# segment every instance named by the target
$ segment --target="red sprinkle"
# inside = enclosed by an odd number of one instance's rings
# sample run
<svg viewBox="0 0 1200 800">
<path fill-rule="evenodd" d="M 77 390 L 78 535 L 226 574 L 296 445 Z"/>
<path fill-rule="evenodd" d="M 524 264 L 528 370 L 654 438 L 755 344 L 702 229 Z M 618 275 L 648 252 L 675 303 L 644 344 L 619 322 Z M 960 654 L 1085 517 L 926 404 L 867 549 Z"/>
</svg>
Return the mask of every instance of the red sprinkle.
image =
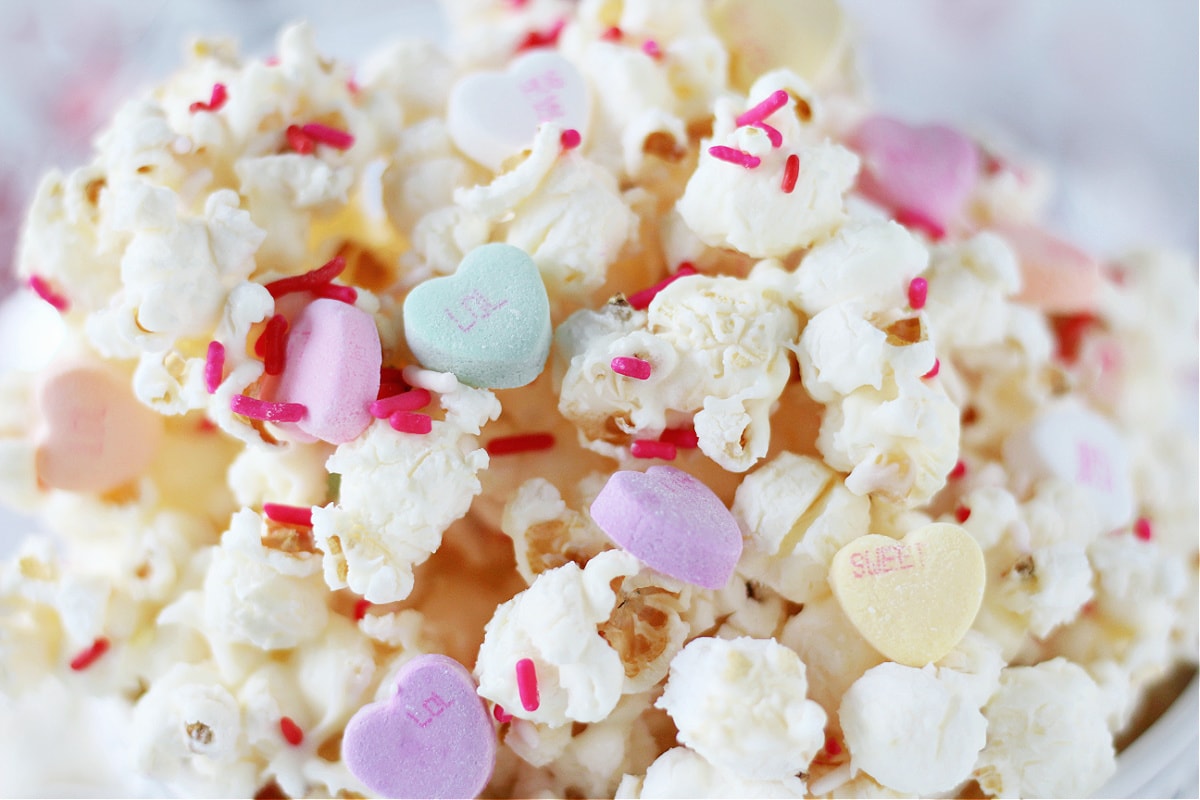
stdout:
<svg viewBox="0 0 1200 800">
<path fill-rule="evenodd" d="M 927 297 L 928 284 L 926 279 L 921 277 L 914 277 L 910 283 L 907 292 L 909 306 L 915 310 L 920 310 L 925 306 Z"/>
<path fill-rule="evenodd" d="M 334 284 L 325 284 L 314 289 L 313 292 L 317 297 L 326 298 L 337 300 L 351 305 L 355 303 L 357 299 L 357 292 L 354 287 Z"/>
<path fill-rule="evenodd" d="M 189 107 L 190 113 L 205 112 L 215 112 L 221 109 L 227 100 L 227 90 L 225 85 L 221 83 L 215 83 L 212 89 L 209 102 L 193 102 Z"/>
<path fill-rule="evenodd" d="M 926 373 L 921 377 L 924 379 L 930 379 L 938 375 L 940 368 L 940 359 L 935 358 L 935 362 L 932 368 Z"/>
<path fill-rule="evenodd" d="M 219 342 L 214 340 L 210 342 L 207 349 L 204 370 L 204 378 L 206 390 L 210 394 L 215 393 L 223 378 L 225 355 L 225 347 Z"/>
<path fill-rule="evenodd" d="M 400 432 L 418 434 L 428 434 L 432 429 L 432 418 L 428 415 L 410 411 L 396 411 L 388 417 L 389 423 L 393 429 Z"/>
<path fill-rule="evenodd" d="M 659 437 L 659 441 L 671 444 L 680 449 L 694 449 L 698 447 L 698 437 L 694 429 L 690 427 L 684 428 L 671 428 L 665 429 Z"/>
<path fill-rule="evenodd" d="M 824 747 L 826 753 L 832 756 L 836 756 L 842 753 L 843 749 L 837 739 L 831 736 L 826 739 Z"/>
<path fill-rule="evenodd" d="M 954 515 L 956 519 L 960 524 L 966 522 L 971 515 L 971 509 L 965 506 L 960 506 L 955 509 Z"/>
<path fill-rule="evenodd" d="M 502 706 L 496 703 L 493 708 L 493 715 L 496 720 L 502 724 L 509 722 L 513 719 L 513 715 L 506 712 Z"/>
<path fill-rule="evenodd" d="M 623 36 L 622 30 L 616 26 L 612 26 L 605 30 L 599 37 L 601 40 L 613 42 L 620 41 Z"/>
<path fill-rule="evenodd" d="M 312 527 L 312 508 L 272 503 L 263 503 L 263 513 L 269 520 L 283 524 L 307 527 Z"/>
<path fill-rule="evenodd" d="M 364 598 L 359 598 L 355 604 L 353 612 L 353 617 L 356 622 L 363 619 L 373 604 Z"/>
<path fill-rule="evenodd" d="M 341 150 L 346 150 L 354 144 L 355 138 L 349 132 L 320 123 L 308 123 L 300 126 L 300 131 L 312 141 Z"/>
<path fill-rule="evenodd" d="M 403 376 L 403 369 L 392 367 L 381 367 L 380 374 L 381 382 L 405 384 Z"/>
<path fill-rule="evenodd" d="M 764 122 L 754 123 L 754 127 L 761 129 L 767 134 L 773 148 L 777 148 L 781 147 L 783 142 L 782 135 L 779 130 Z"/>
<path fill-rule="evenodd" d="M 398 383 L 381 381 L 379 390 L 377 394 L 377 400 L 382 400 L 397 394 L 404 392 L 409 388 L 407 384 L 402 382 Z"/>
<path fill-rule="evenodd" d="M 631 446 L 631 455 L 636 458 L 674 460 L 677 454 L 675 445 L 671 443 L 651 440 L 640 439 L 634 441 Z"/>
<path fill-rule="evenodd" d="M 551 449 L 555 444 L 555 437 L 552 433 L 539 432 L 493 438 L 484 446 L 490 456 L 499 456 Z"/>
<path fill-rule="evenodd" d="M 661 60 L 663 54 L 657 42 L 652 39 L 648 39 L 642 45 L 642 51 L 648 56 L 656 60 Z"/>
<path fill-rule="evenodd" d="M 28 280 L 29 287 L 37 294 L 39 298 L 46 302 L 60 312 L 64 312 L 68 310 L 70 304 L 68 300 L 62 295 L 53 290 L 48 282 L 40 276 L 32 274 Z"/>
<path fill-rule="evenodd" d="M 560 136 L 560 144 L 563 150 L 570 150 L 579 146 L 581 142 L 581 136 L 578 130 L 572 129 L 565 129 Z"/>
<path fill-rule="evenodd" d="M 82 671 L 90 666 L 107 652 L 110 648 L 110 641 L 104 637 L 98 637 L 93 642 L 91 646 L 77 655 L 69 664 L 71 670 L 76 671 Z"/>
<path fill-rule="evenodd" d="M 1144 517 L 1140 517 L 1133 523 L 1133 532 L 1136 538 L 1142 541 L 1150 541 L 1152 537 L 1152 527 L 1150 521 Z"/>
<path fill-rule="evenodd" d="M 272 422 L 297 422 L 306 415 L 307 409 L 303 404 L 295 403 L 277 403 L 264 401 L 241 394 L 236 394 L 231 399 L 231 410 L 235 413 L 254 419 Z"/>
<path fill-rule="evenodd" d="M 401 411 L 416 411 L 424 408 L 432 402 L 432 396 L 428 390 L 418 388 L 402 392 L 374 402 L 370 404 L 369 409 L 372 416 L 378 419 L 390 418 L 392 414 Z"/>
<path fill-rule="evenodd" d="M 967 470 L 965 462 L 959 459 L 947 477 L 952 480 L 960 479 L 965 476 Z"/>
<path fill-rule="evenodd" d="M 1087 313 L 1081 313 L 1052 319 L 1052 325 L 1058 341 L 1057 356 L 1066 363 L 1073 363 L 1078 359 L 1084 341 L 1089 331 L 1097 322 L 1096 317 Z"/>
<path fill-rule="evenodd" d="M 300 126 L 292 124 L 288 126 L 285 131 L 285 136 L 290 147 L 297 153 L 303 155 L 311 154 L 315 148 L 315 142 L 312 138 L 305 134 Z"/>
<path fill-rule="evenodd" d="M 516 674 L 519 694 L 523 708 L 529 712 L 536 711 L 539 707 L 540 703 L 535 663 L 530 659 L 525 657 L 516 663 Z"/>
<path fill-rule="evenodd" d="M 946 230 L 941 224 L 918 212 L 908 209 L 897 209 L 894 215 L 895 221 L 903 225 L 923 230 L 934 242 L 945 238 Z"/>
<path fill-rule="evenodd" d="M 794 189 L 798 178 L 800 165 L 798 155 L 793 153 L 789 155 L 786 160 L 781 188 L 784 193 L 791 193 Z"/>
<path fill-rule="evenodd" d="M 538 31 L 531 31 L 525 37 L 517 46 L 517 52 L 535 48 L 554 46 L 557 42 L 565 23 L 565 19 L 560 19 L 552 26 L 544 32 Z"/>
<path fill-rule="evenodd" d="M 715 158 L 751 169 L 757 167 L 761 162 L 760 158 L 745 151 L 721 145 L 717 145 L 709 148 L 708 153 Z"/>
<path fill-rule="evenodd" d="M 646 289 L 634 293 L 627 298 L 627 302 L 636 310 L 645 310 L 656 295 L 672 282 L 684 276 L 697 274 L 697 270 L 688 262 L 683 262 L 674 274 Z"/>
<path fill-rule="evenodd" d="M 289 717 L 285 716 L 280 719 L 279 724 L 280 730 L 283 737 L 291 746 L 297 747 L 302 744 L 304 737 L 303 730 Z"/>
<path fill-rule="evenodd" d="M 255 343 L 255 353 L 264 359 L 264 370 L 267 375 L 278 375 L 282 372 L 286 358 L 286 352 L 288 325 L 287 319 L 281 314 L 275 314 L 267 323 L 263 332 Z"/>
<path fill-rule="evenodd" d="M 609 365 L 614 373 L 639 380 L 645 380 L 649 378 L 652 372 L 652 365 L 641 358 L 620 356 L 612 359 Z"/>
<path fill-rule="evenodd" d="M 781 89 L 773 92 L 765 99 L 741 114 L 734 120 L 737 126 L 753 125 L 760 122 L 786 104 L 788 97 L 788 93 Z"/>
<path fill-rule="evenodd" d="M 346 265 L 345 260 L 342 256 L 336 256 L 320 268 L 299 275 L 282 278 L 270 282 L 265 285 L 272 297 L 277 299 L 286 294 L 303 291 L 314 291 L 328 285 L 344 270 Z"/>
</svg>

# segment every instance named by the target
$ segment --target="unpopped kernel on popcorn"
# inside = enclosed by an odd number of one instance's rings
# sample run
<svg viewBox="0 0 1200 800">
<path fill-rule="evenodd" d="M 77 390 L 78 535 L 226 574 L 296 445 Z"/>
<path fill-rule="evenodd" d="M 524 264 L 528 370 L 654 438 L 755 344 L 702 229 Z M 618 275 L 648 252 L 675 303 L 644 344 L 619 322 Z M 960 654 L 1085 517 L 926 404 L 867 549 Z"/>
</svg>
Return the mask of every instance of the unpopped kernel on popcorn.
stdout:
<svg viewBox="0 0 1200 800">
<path fill-rule="evenodd" d="M 0 374 L 0 496 L 49 528 L 0 563 L 0 708 L 100 708 L 127 731 L 127 768 L 170 795 L 275 797 L 1086 796 L 1108 779 L 1142 696 L 1174 668 L 1197 661 L 1197 458 L 1171 422 L 1188 409 L 1180 378 L 1197 367 L 1195 266 L 1153 250 L 1102 261 L 1045 229 L 1046 168 L 970 133 L 877 112 L 858 84 L 837 5 L 756 0 L 445 0 L 453 48 L 402 38 L 352 64 L 323 55 L 307 23 L 285 28 L 270 59 L 244 58 L 229 40 L 194 40 L 178 73 L 117 108 L 87 165 L 46 175 L 25 215 L 17 273 L 63 326 L 63 342 L 38 370 Z M 110 736 L 100 721 L 79 734 Z"/>
</svg>

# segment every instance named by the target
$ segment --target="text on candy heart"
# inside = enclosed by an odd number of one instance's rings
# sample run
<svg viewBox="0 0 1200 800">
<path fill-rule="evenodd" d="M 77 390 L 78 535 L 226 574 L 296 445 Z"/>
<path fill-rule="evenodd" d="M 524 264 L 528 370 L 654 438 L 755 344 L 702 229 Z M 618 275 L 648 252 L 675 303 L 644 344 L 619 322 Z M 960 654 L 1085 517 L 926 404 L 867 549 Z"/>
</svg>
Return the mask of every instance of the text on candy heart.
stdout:
<svg viewBox="0 0 1200 800">
<path fill-rule="evenodd" d="M 437 717 L 454 704 L 454 701 L 446 701 L 436 692 L 432 692 L 421 704 L 418 711 L 423 710 L 426 715 L 424 719 L 413 713 L 413 709 L 406 709 L 407 716 L 422 729 L 428 726 Z"/>
<path fill-rule="evenodd" d="M 481 291 L 475 289 L 459 299 L 458 310 L 465 318 L 469 318 L 469 324 L 464 324 L 450 307 L 445 307 L 444 311 L 459 330 L 465 333 L 471 330 L 479 321 L 488 319 L 491 315 L 508 303 L 507 299 L 495 303 L 487 298 Z"/>
<path fill-rule="evenodd" d="M 518 88 L 529 103 L 531 108 L 537 116 L 540 122 L 546 122 L 561 118 L 565 115 L 556 93 L 565 87 L 565 82 L 560 74 L 555 69 L 549 69 L 521 83 Z"/>
<path fill-rule="evenodd" d="M 852 567 L 852 577 L 859 578 L 875 576 L 908 569 L 925 567 L 924 546 L 919 542 L 914 546 L 899 542 L 895 545 L 878 547 L 865 552 L 857 552 L 850 555 L 850 563 Z"/>
</svg>

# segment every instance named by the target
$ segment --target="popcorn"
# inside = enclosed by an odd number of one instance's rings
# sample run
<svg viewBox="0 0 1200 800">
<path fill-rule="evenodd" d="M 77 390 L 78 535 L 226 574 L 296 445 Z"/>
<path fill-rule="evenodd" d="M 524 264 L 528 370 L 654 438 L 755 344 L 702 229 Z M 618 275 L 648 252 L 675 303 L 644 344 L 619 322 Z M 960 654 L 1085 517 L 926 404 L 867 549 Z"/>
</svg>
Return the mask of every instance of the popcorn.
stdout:
<svg viewBox="0 0 1200 800">
<path fill-rule="evenodd" d="M 792 776 L 777 780 L 765 780 L 749 779 L 710 763 L 697 753 L 685 747 L 675 747 L 665 752 L 647 769 L 644 777 L 639 780 L 627 774 L 614 796 L 620 798 L 645 798 L 678 797 L 682 798 L 725 797 L 800 798 L 807 796 L 804 780 Z"/>
</svg>

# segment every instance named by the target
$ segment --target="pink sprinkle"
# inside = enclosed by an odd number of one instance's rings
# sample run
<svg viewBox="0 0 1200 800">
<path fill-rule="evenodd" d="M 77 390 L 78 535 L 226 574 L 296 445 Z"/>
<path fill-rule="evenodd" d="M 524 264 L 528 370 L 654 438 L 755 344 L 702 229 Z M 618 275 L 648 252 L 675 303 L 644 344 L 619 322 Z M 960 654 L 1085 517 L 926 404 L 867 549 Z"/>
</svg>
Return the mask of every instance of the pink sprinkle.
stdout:
<svg viewBox="0 0 1200 800">
<path fill-rule="evenodd" d="M 560 136 L 560 144 L 563 150 L 570 150 L 579 146 L 581 142 L 581 136 L 578 130 L 572 129 L 565 129 Z"/>
<path fill-rule="evenodd" d="M 356 602 L 353 611 L 353 617 L 356 622 L 361 621 L 366 615 L 373 604 L 364 598 L 359 598 Z"/>
<path fill-rule="evenodd" d="M 648 56 L 656 60 L 660 60 L 663 55 L 659 46 L 655 40 L 650 39 L 645 41 L 642 46 L 642 51 Z"/>
<path fill-rule="evenodd" d="M 928 284 L 926 279 L 921 277 L 915 277 L 910 283 L 907 292 L 910 307 L 916 310 L 920 310 L 925 306 L 927 297 Z"/>
<path fill-rule="evenodd" d="M 345 84 L 348 92 L 352 95 L 360 94 L 361 88 L 355 79 L 352 77 L 347 79 Z"/>
<path fill-rule="evenodd" d="M 659 437 L 659 441 L 671 444 L 680 449 L 696 449 L 698 446 L 698 437 L 694 429 L 690 427 L 683 428 L 671 428 L 665 429 Z"/>
<path fill-rule="evenodd" d="M 932 368 L 926 373 L 921 377 L 924 379 L 930 379 L 938 375 L 940 368 L 940 359 L 935 358 L 935 362 Z"/>
<path fill-rule="evenodd" d="M 357 301 L 357 292 L 354 287 L 329 283 L 319 286 L 312 290 L 317 297 L 333 299 L 352 305 Z"/>
<path fill-rule="evenodd" d="M 525 657 L 516 663 L 516 673 L 518 689 L 523 708 L 530 713 L 539 709 L 540 702 L 535 663 L 530 659 Z"/>
<path fill-rule="evenodd" d="M 838 756 L 842 751 L 842 745 L 833 737 L 827 737 L 824 748 L 826 752 L 831 756 Z"/>
<path fill-rule="evenodd" d="M 298 747 L 303 741 L 304 736 L 301 728 L 289 717 L 285 716 L 280 719 L 279 725 L 281 733 L 283 737 L 288 744 L 294 747 Z"/>
<path fill-rule="evenodd" d="M 508 5 L 515 10 L 520 8 L 524 6 L 528 3 L 528 0 L 507 0 Z"/>
<path fill-rule="evenodd" d="M 623 36 L 622 30 L 616 26 L 612 26 L 605 30 L 599 37 L 601 40 L 613 42 L 620 41 Z"/>
<path fill-rule="evenodd" d="M 315 143 L 313 139 L 303 132 L 300 126 L 294 125 L 289 125 L 285 131 L 285 137 L 290 147 L 298 154 L 305 155 L 312 153 L 315 148 Z"/>
<path fill-rule="evenodd" d="M 956 463 L 953 469 L 948 474 L 948 479 L 955 480 L 963 478 L 965 475 L 967 470 L 965 462 L 959 459 Z"/>
<path fill-rule="evenodd" d="M 336 256 L 321 267 L 303 274 L 278 279 L 264 285 L 274 299 L 278 299 L 282 296 L 291 293 L 305 291 L 315 291 L 327 285 L 345 270 L 346 262 L 342 256 Z"/>
<path fill-rule="evenodd" d="M 735 120 L 737 126 L 753 125 L 760 122 L 786 104 L 789 96 L 785 90 L 780 89 L 775 91 L 761 102 L 739 115 Z"/>
<path fill-rule="evenodd" d="M 674 460 L 676 456 L 676 447 L 673 443 L 650 440 L 640 439 L 634 441 L 631 446 L 631 455 L 636 458 Z"/>
<path fill-rule="evenodd" d="M 272 422 L 296 422 L 302 419 L 308 411 L 303 404 L 295 403 L 278 403 L 265 401 L 239 394 L 231 398 L 231 410 L 235 413 L 254 419 Z"/>
<path fill-rule="evenodd" d="M 894 216 L 896 222 L 906 226 L 916 228 L 923 231 L 935 242 L 945 238 L 946 230 L 940 223 L 916 211 L 905 209 L 898 209 Z"/>
<path fill-rule="evenodd" d="M 799 156 L 793 153 L 788 156 L 785 163 L 784 173 L 781 188 L 784 193 L 790 193 L 794 190 L 799 174 Z"/>
<path fill-rule="evenodd" d="M 551 449 L 555 443 L 555 437 L 552 433 L 539 432 L 493 438 L 484 446 L 489 455 L 498 456 Z"/>
<path fill-rule="evenodd" d="M 386 419 L 398 411 L 416 411 L 429 405 L 432 399 L 430 392 L 426 389 L 416 388 L 374 401 L 370 404 L 369 409 L 372 416 L 378 419 Z"/>
<path fill-rule="evenodd" d="M 758 166 L 761 162 L 760 158 L 742 150 L 721 145 L 717 145 L 709 148 L 708 152 L 712 156 L 717 159 L 742 166 L 748 169 L 752 169 Z"/>
<path fill-rule="evenodd" d="M 202 112 L 215 112 L 221 109 L 226 102 L 227 96 L 226 86 L 221 83 L 215 83 L 212 89 L 209 102 L 193 102 L 189 107 L 189 112 L 193 113 Z"/>
<path fill-rule="evenodd" d="M 272 503 L 263 503 L 263 512 L 267 519 L 283 524 L 305 527 L 312 527 L 312 508 Z"/>
<path fill-rule="evenodd" d="M 432 429 L 432 419 L 429 415 L 410 411 L 395 411 L 388 419 L 392 428 L 399 432 L 417 434 L 428 434 Z"/>
<path fill-rule="evenodd" d="M 255 353 L 264 359 L 264 370 L 267 375 L 278 375 L 282 372 L 286 358 L 286 354 L 288 323 L 286 318 L 281 314 L 275 314 L 267 323 L 263 332 L 255 343 Z"/>
<path fill-rule="evenodd" d="M 958 506 L 954 513 L 956 519 L 960 524 L 965 522 L 971 517 L 971 509 L 965 506 Z"/>
<path fill-rule="evenodd" d="M 649 378 L 652 371 L 651 363 L 639 358 L 622 356 L 613 358 L 610 363 L 611 370 L 618 374 L 640 380 L 645 380 Z"/>
<path fill-rule="evenodd" d="M 207 392 L 211 394 L 215 393 L 223 378 L 225 355 L 225 347 L 219 342 L 214 340 L 210 342 L 207 349 L 204 370 L 204 379 Z"/>
<path fill-rule="evenodd" d="M 777 148 L 781 147 L 783 142 L 782 135 L 779 130 L 764 122 L 754 123 L 754 127 L 761 129 L 767 134 L 773 148 Z"/>
<path fill-rule="evenodd" d="M 40 276 L 36 275 L 31 275 L 28 281 L 29 287 L 37 294 L 39 298 L 46 302 L 60 312 L 64 312 L 68 310 L 69 306 L 69 301 L 62 295 L 54 291 L 46 280 Z"/>
<path fill-rule="evenodd" d="M 509 714 L 501 705 L 495 704 L 493 708 L 493 715 L 496 720 L 502 724 L 509 722 L 513 719 L 513 715 Z"/>
<path fill-rule="evenodd" d="M 81 671 L 89 667 L 109 650 L 110 646 L 110 641 L 104 637 L 97 637 L 90 647 L 80 653 L 71 660 L 69 664 L 71 670 L 76 671 Z"/>
<path fill-rule="evenodd" d="M 271 67 L 278 66 L 280 62 L 279 56 L 273 55 L 265 58 L 263 63 L 267 66 Z"/>
<path fill-rule="evenodd" d="M 1150 541 L 1152 537 L 1152 529 L 1150 521 L 1144 517 L 1139 517 L 1135 522 L 1133 526 L 1133 532 L 1137 539 L 1144 541 Z"/>
<path fill-rule="evenodd" d="M 684 276 L 697 274 L 697 270 L 688 262 L 683 262 L 674 274 L 654 285 L 648 288 L 634 293 L 627 298 L 627 302 L 636 310 L 645 310 L 656 295 L 672 282 Z"/>
<path fill-rule="evenodd" d="M 355 139 L 353 135 L 346 131 L 320 123 L 307 123 L 300 127 L 301 132 L 314 141 L 341 150 L 346 150 L 354 144 Z"/>
<path fill-rule="evenodd" d="M 558 19 L 555 24 L 545 31 L 530 31 L 516 47 L 518 52 L 540 47 L 549 47 L 555 45 L 565 24 L 565 19 Z"/>
</svg>

